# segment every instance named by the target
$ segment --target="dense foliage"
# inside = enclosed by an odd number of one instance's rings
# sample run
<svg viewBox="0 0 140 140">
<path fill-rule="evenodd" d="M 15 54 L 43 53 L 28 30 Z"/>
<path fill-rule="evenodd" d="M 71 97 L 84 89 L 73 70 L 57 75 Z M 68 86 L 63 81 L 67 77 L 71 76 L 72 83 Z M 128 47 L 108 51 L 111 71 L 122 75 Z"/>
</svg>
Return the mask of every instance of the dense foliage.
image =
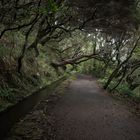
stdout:
<svg viewBox="0 0 140 140">
<path fill-rule="evenodd" d="M 31 90 L 44 85 L 65 73 L 70 73 L 73 71 L 93 73 L 100 77 L 105 89 L 109 88 L 109 89 L 113 90 L 117 88 L 121 88 L 120 85 L 123 85 L 127 92 L 138 91 L 140 87 L 139 81 L 140 77 L 139 72 L 140 72 L 139 45 L 140 34 L 139 33 L 140 9 L 139 8 L 140 4 L 139 0 L 86 0 L 88 1 L 80 0 L 5 0 L 1 0 L 0 3 L 0 76 L 0 98 L 1 102 L 11 103 L 18 99 L 19 100 Z M 21 90 L 24 91 L 22 94 Z"/>
</svg>

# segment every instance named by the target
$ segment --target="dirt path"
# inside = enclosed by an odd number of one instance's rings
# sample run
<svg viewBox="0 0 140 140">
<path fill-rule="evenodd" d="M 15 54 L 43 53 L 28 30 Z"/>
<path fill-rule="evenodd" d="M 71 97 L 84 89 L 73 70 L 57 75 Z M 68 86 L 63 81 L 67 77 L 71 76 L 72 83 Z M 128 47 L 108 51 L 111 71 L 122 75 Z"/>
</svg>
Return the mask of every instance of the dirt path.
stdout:
<svg viewBox="0 0 140 140">
<path fill-rule="evenodd" d="M 14 127 L 9 134 L 8 138 L 5 140 L 140 140 L 140 119 L 136 115 L 131 113 L 128 107 L 118 100 L 116 100 L 111 97 L 102 89 L 97 84 L 95 79 L 93 79 L 89 76 L 82 76 L 77 77 L 77 80 L 73 80 L 68 87 L 64 90 L 64 94 L 60 99 L 59 96 L 58 91 L 61 91 L 59 87 L 50 98 L 45 101 L 40 102 L 34 109 L 31 113 L 30 113 Z M 64 89 L 63 84 L 62 85 L 61 89 Z"/>
<path fill-rule="evenodd" d="M 65 94 L 58 102 L 54 108 L 53 111 L 55 118 L 55 133 L 56 135 L 55 140 L 140 140 L 140 119 L 133 114 L 129 112 L 129 109 L 119 101 L 116 100 L 107 95 L 97 84 L 95 80 L 87 76 L 81 76 L 76 80 L 71 83 L 69 87 L 65 90 Z"/>
</svg>

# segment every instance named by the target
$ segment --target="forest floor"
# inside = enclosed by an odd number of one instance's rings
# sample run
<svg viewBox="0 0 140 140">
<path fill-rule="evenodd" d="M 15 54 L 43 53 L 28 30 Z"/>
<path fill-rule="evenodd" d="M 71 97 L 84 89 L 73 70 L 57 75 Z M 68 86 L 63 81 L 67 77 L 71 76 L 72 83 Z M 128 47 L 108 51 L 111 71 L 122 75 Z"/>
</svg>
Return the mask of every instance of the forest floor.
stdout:
<svg viewBox="0 0 140 140">
<path fill-rule="evenodd" d="M 26 116 L 23 120 L 14 127 L 10 133 L 8 138 L 5 140 L 140 140 L 140 117 L 130 111 L 129 107 L 122 101 L 117 99 L 113 98 L 97 84 L 96 80 L 90 76 L 80 75 L 76 80 L 72 80 L 70 84 L 64 89 L 64 95 L 60 98 L 60 94 L 57 94 L 57 90 L 48 100 L 40 102 L 34 109 L 31 113 Z"/>
</svg>

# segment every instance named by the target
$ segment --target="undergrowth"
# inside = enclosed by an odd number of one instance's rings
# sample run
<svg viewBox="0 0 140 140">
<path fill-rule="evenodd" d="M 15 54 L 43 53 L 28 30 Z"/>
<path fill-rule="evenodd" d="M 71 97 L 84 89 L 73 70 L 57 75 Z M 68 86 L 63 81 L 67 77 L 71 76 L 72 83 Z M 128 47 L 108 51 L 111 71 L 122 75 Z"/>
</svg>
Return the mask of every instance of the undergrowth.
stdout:
<svg viewBox="0 0 140 140">
<path fill-rule="evenodd" d="M 40 54 L 37 58 L 34 51 L 35 50 L 27 51 L 23 60 L 22 63 L 21 73 L 17 72 L 18 63 L 18 59 L 21 54 L 22 48 L 24 43 L 25 37 L 22 33 L 18 32 L 12 33 L 8 32 L 10 33 L 6 33 L 4 37 L 0 40 L 0 111 L 6 109 L 7 107 L 12 105 L 18 102 L 24 98 L 28 96 L 33 92 L 49 84 L 54 81 L 60 77 L 56 71 L 49 65 L 51 57 L 46 49 L 40 45 L 39 46 L 39 50 Z M 34 38 L 30 38 L 30 42 L 32 42 Z"/>
<path fill-rule="evenodd" d="M 135 100 L 140 100 L 140 92 L 138 91 L 140 91 L 138 87 L 136 90 L 132 91 L 127 84 L 123 83 L 120 84 L 117 88 L 112 91 L 111 90 L 116 84 L 117 83 L 114 79 L 114 82 L 113 80 L 108 88 L 109 92 L 110 90 L 112 94 L 117 93 L 118 97 L 119 95 L 123 97 L 128 98 Z M 106 82 L 107 80 L 107 78 L 101 78 L 99 80 L 98 78 L 98 82 L 103 86 Z"/>
</svg>

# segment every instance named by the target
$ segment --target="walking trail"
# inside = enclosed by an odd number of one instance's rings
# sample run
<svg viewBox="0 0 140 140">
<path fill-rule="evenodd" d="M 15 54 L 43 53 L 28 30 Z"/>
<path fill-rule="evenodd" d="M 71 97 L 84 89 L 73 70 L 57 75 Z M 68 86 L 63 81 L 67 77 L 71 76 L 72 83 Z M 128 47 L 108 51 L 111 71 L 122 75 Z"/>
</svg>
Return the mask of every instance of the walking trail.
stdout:
<svg viewBox="0 0 140 140">
<path fill-rule="evenodd" d="M 65 91 L 65 95 L 60 99 L 54 108 L 53 111 L 56 119 L 55 126 L 56 131 L 56 135 L 55 139 L 58 140 L 140 140 L 140 119 L 133 114 L 129 111 L 128 107 L 119 101 L 114 99 L 108 95 L 105 91 L 98 86 L 95 80 L 88 76 L 80 76 L 77 80 L 73 81 L 70 85 Z"/>
<path fill-rule="evenodd" d="M 53 102 L 51 100 L 49 105 L 49 100 L 43 101 L 38 105 L 34 109 L 31 113 L 26 116 L 18 125 L 14 127 L 7 140 L 140 140 L 140 119 L 134 114 L 130 112 L 128 107 L 121 101 L 115 99 L 108 95 L 108 93 L 98 86 L 96 80 L 89 76 L 80 75 L 75 81 L 74 79 L 66 89 L 65 87 L 64 95 L 57 101 L 57 96 L 53 95 Z"/>
</svg>

